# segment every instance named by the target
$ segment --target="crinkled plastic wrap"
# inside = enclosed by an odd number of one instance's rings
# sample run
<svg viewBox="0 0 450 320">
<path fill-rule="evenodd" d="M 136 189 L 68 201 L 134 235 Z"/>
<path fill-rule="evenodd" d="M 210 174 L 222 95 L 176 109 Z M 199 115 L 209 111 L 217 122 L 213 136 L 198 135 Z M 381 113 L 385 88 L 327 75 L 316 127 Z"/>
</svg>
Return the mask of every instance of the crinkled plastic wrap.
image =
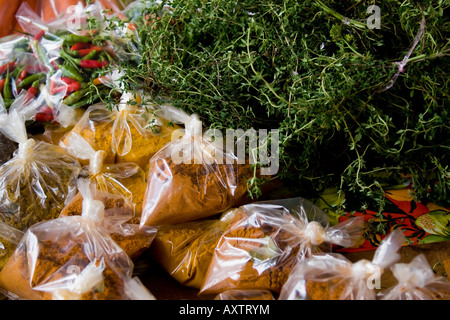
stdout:
<svg viewBox="0 0 450 320">
<path fill-rule="evenodd" d="M 27 136 L 24 115 L 12 107 L 8 113 L 4 110 L 0 114 L 0 130 L 10 139 L 18 143 L 18 148 L 11 159 L 0 167 L 0 220 L 22 231 L 37 222 L 56 218 L 66 203 L 72 199 L 76 192 L 76 180 L 81 169 L 80 165 L 76 159 L 66 154 L 62 148 L 42 141 L 37 141 Z"/>
<path fill-rule="evenodd" d="M 269 290 L 278 294 L 293 268 L 301 261 L 315 254 L 323 252 L 330 252 L 333 244 L 337 245 L 350 246 L 354 245 L 362 235 L 363 220 L 355 217 L 335 226 L 329 227 L 325 214 L 317 207 L 308 201 L 301 198 L 294 198 L 279 201 L 249 204 L 240 207 L 234 217 L 233 221 L 221 236 L 215 249 L 214 254 L 199 293 L 201 295 L 217 294 L 227 290 L 245 290 L 250 289 Z"/>
<path fill-rule="evenodd" d="M 382 242 L 375 252 L 372 262 L 366 259 L 360 260 L 354 263 L 342 255 L 337 253 L 322 253 L 314 255 L 304 260 L 292 270 L 286 282 L 283 286 L 279 296 L 279 300 L 375 300 L 377 295 L 376 289 L 381 289 L 381 277 L 385 270 L 399 260 L 400 256 L 398 251 L 405 242 L 405 238 L 401 229 L 394 229 Z"/>
<path fill-rule="evenodd" d="M 394 286 L 380 293 L 380 300 L 450 300 L 450 282 L 446 278 L 436 275 L 429 264 L 426 258 L 423 254 L 419 254 L 409 263 L 397 263 L 392 266 L 391 270 L 398 283 Z"/>
<path fill-rule="evenodd" d="M 98 188 L 103 191 L 110 193 L 124 196 L 135 208 L 135 223 L 139 223 L 142 209 L 142 204 L 146 186 L 146 178 L 144 170 L 137 164 L 132 162 L 126 163 L 114 163 L 106 164 L 104 163 L 107 153 L 103 150 L 96 150 L 78 133 L 73 131 L 59 144 L 71 155 L 81 161 L 89 161 L 88 165 L 83 166 L 80 176 L 86 178 L 96 181 Z"/>
<path fill-rule="evenodd" d="M 224 152 L 223 146 L 210 141 L 202 136 L 202 125 L 196 115 L 189 116 L 181 111 L 167 107 L 166 111 L 173 114 L 163 116 L 168 119 L 176 119 L 180 122 L 185 124 L 185 129 L 180 139 L 175 139 L 169 143 L 151 158 L 147 180 L 148 184 L 144 200 L 141 225 L 159 225 L 183 223 L 209 217 L 245 203 L 249 201 L 247 186 L 247 180 L 254 176 L 250 165 L 240 163 L 234 154 Z"/>
<path fill-rule="evenodd" d="M 214 299 L 215 300 L 275 300 L 275 298 L 273 294 L 270 290 L 228 290 L 226 291 L 221 293 L 217 295 Z"/>
<path fill-rule="evenodd" d="M 126 253 L 111 237 L 109 231 L 103 227 L 103 221 L 115 217 L 105 217 L 104 205 L 101 201 L 93 199 L 89 181 L 80 179 L 78 187 L 83 196 L 83 210 L 81 216 L 67 216 L 36 224 L 29 228 L 22 239 L 13 255 L 0 273 L 0 286 L 10 296 L 18 299 L 53 300 L 119 300 L 154 299 L 153 295 L 140 283 L 139 279 L 133 278 L 133 262 Z"/>
<path fill-rule="evenodd" d="M 213 255 L 215 247 L 220 237 L 231 221 L 236 209 L 232 209 L 222 214 L 219 219 L 202 220 L 172 225 L 159 226 L 157 234 L 151 246 L 150 251 L 152 258 L 156 261 L 176 280 L 182 285 L 199 289 L 203 281 Z"/>
</svg>

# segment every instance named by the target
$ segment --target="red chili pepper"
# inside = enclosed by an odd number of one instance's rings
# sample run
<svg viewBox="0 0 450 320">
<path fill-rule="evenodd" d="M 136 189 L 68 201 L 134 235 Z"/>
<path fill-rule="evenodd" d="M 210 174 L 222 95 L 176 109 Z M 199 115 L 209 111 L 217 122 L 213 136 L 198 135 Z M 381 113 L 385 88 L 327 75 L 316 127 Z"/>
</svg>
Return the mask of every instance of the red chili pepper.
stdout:
<svg viewBox="0 0 450 320">
<path fill-rule="evenodd" d="M 67 88 L 66 95 L 67 95 L 73 92 L 77 91 L 81 89 L 81 84 L 78 82 L 72 82 L 74 83 L 67 84 Z"/>
<path fill-rule="evenodd" d="M 40 41 L 44 35 L 45 34 L 45 30 L 43 30 L 39 31 L 34 37 L 33 40 Z"/>
<path fill-rule="evenodd" d="M 83 68 L 100 68 L 104 67 L 108 65 L 108 61 L 104 60 L 104 61 L 91 60 L 87 60 L 83 59 L 82 61 L 81 59 L 80 66 Z"/>
<path fill-rule="evenodd" d="M 82 49 L 78 50 L 78 55 L 82 57 L 85 56 L 94 50 L 101 51 L 101 48 L 98 46 L 91 46 L 90 48 Z"/>
<path fill-rule="evenodd" d="M 32 86 L 28 88 L 27 93 L 25 97 L 25 102 L 27 102 L 36 97 L 37 92 L 37 88 L 36 88 Z"/>
<path fill-rule="evenodd" d="M 35 121 L 40 122 L 49 122 L 54 120 L 53 113 L 52 109 L 50 107 L 46 106 L 42 106 L 36 114 L 35 117 Z"/>
<path fill-rule="evenodd" d="M 20 82 L 22 82 L 23 78 L 24 80 L 27 74 L 27 72 L 24 68 L 24 70 L 22 70 L 18 77 L 16 81 L 16 86 L 19 85 Z"/>
<path fill-rule="evenodd" d="M 15 61 L 11 61 L 11 62 L 5 64 L 1 66 L 0 67 L 0 74 L 1 74 L 8 68 L 10 72 L 13 71 L 14 67 L 17 65 Z"/>
<path fill-rule="evenodd" d="M 69 77 L 63 77 L 59 78 L 62 79 L 60 80 L 67 84 L 69 84 L 77 82 L 78 84 L 78 81 Z"/>
<path fill-rule="evenodd" d="M 51 63 L 54 69 L 56 70 L 60 69 L 59 68 L 58 64 L 54 61 L 51 61 Z"/>
<path fill-rule="evenodd" d="M 88 43 L 84 43 L 80 42 L 79 43 L 75 43 L 75 44 L 71 46 L 71 50 L 74 51 L 85 49 L 90 47 L 92 45 Z"/>
<path fill-rule="evenodd" d="M 4 91 L 3 90 L 6 79 L 5 78 L 1 78 L 3 79 L 0 79 L 0 92 Z"/>
</svg>

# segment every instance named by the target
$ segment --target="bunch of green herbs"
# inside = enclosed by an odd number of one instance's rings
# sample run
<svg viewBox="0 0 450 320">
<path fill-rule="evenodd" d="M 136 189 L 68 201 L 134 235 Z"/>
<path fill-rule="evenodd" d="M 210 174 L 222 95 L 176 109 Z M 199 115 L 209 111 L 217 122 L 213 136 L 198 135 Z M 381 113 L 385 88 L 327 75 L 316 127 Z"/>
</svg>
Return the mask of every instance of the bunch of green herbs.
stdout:
<svg viewBox="0 0 450 320">
<path fill-rule="evenodd" d="M 124 87 L 131 90 L 142 90 L 156 99 L 168 97 L 175 106 L 192 113 L 198 114 L 206 126 L 217 129 L 280 129 L 280 169 L 277 175 L 289 188 L 306 197 L 313 197 L 329 187 L 370 201 L 380 213 L 384 207 L 384 189 L 411 182 L 417 200 L 449 205 L 450 171 L 449 164 L 449 68 L 450 0 L 418 1 L 354 1 L 198 0 L 174 0 L 161 2 L 143 1 L 132 3 L 124 13 L 137 27 L 129 59 L 124 59 L 118 67 L 125 73 L 121 80 Z M 366 10 L 373 5 L 379 6 L 380 28 L 369 28 L 367 22 L 373 12 Z M 257 178 L 250 187 L 254 194 L 260 195 Z"/>
</svg>

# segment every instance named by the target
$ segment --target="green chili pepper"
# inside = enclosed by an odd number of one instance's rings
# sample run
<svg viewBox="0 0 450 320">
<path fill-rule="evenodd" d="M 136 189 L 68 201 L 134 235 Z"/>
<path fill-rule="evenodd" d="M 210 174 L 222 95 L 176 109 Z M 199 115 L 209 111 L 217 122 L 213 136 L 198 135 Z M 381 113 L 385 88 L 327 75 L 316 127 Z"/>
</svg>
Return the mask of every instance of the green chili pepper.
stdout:
<svg viewBox="0 0 450 320">
<path fill-rule="evenodd" d="M 43 36 L 43 38 L 47 39 L 45 40 L 54 41 L 58 41 L 62 39 L 52 34 L 46 33 Z"/>
<path fill-rule="evenodd" d="M 83 76 L 82 76 L 76 68 L 71 66 L 72 65 L 60 65 L 60 69 L 62 73 L 62 75 L 71 78 L 80 82 L 83 82 L 84 80 Z"/>
<path fill-rule="evenodd" d="M 38 57 L 43 64 L 52 70 L 53 68 L 53 66 L 51 64 L 47 55 L 47 51 L 45 49 L 39 41 L 33 41 L 33 44 L 37 53 Z"/>
<path fill-rule="evenodd" d="M 18 88 L 22 88 L 33 84 L 35 81 L 43 79 L 45 76 L 45 74 L 43 73 L 35 73 L 37 74 L 33 74 L 25 78 L 23 81 L 19 83 Z"/>
<path fill-rule="evenodd" d="M 88 88 L 86 88 L 74 92 L 65 98 L 64 97 L 63 103 L 69 106 L 71 106 L 82 99 L 86 94 L 88 92 Z"/>
<path fill-rule="evenodd" d="M 70 44 L 74 44 L 78 42 L 81 42 L 86 43 L 91 41 L 91 38 L 88 36 L 82 36 L 74 34 L 67 34 L 69 35 L 62 36 L 63 41 Z"/>
<path fill-rule="evenodd" d="M 7 74 L 4 85 L 3 92 L 3 97 L 6 99 L 14 99 L 11 86 L 11 76 L 9 70 L 9 68 L 7 68 Z"/>
<path fill-rule="evenodd" d="M 3 99 L 4 105 L 5 108 L 8 109 L 9 109 L 9 108 L 15 100 L 16 99 Z"/>
<path fill-rule="evenodd" d="M 98 51 L 97 50 L 93 50 L 82 58 L 85 60 L 90 60 L 94 59 Z"/>
<path fill-rule="evenodd" d="M 78 108 L 91 104 L 92 104 L 96 101 L 92 101 L 91 97 L 89 96 L 85 98 L 80 100 L 77 102 L 70 105 L 69 105 L 70 107 L 75 109 Z"/>
<path fill-rule="evenodd" d="M 25 68 L 24 66 L 19 66 L 21 67 L 16 67 L 12 73 L 11 74 L 11 78 L 16 79 Z"/>
<path fill-rule="evenodd" d="M 81 62 L 81 59 L 75 58 L 73 57 L 64 50 L 61 50 L 60 53 L 60 57 L 62 58 L 69 63 L 75 67 L 79 66 Z"/>
</svg>

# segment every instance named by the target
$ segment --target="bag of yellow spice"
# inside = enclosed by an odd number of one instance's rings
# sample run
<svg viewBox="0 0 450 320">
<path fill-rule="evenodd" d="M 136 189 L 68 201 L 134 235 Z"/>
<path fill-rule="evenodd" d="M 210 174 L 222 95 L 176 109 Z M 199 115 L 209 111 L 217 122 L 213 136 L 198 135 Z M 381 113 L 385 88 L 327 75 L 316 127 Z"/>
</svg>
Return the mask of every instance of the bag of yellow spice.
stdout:
<svg viewBox="0 0 450 320">
<path fill-rule="evenodd" d="M 143 105 L 139 95 L 126 92 L 122 94 L 121 99 L 117 106 L 110 110 L 102 103 L 95 104 L 87 108 L 84 114 L 72 130 L 68 133 L 63 141 L 66 145 L 66 141 L 72 133 L 76 133 L 80 135 L 96 150 L 101 150 L 105 151 L 105 163 L 126 163 L 133 162 L 137 164 L 145 170 L 151 157 L 172 139 L 172 131 L 177 128 L 167 120 L 157 117 L 147 106 Z"/>
<path fill-rule="evenodd" d="M 66 151 L 69 154 L 81 161 L 89 161 L 89 164 L 83 166 L 79 177 L 87 178 L 96 181 L 99 189 L 106 192 L 124 196 L 134 206 L 135 212 L 134 223 L 139 223 L 142 209 L 142 204 L 146 186 L 146 178 L 144 170 L 137 163 L 105 163 L 105 159 L 108 153 L 103 150 L 95 150 L 81 135 L 76 132 L 71 132 L 60 144 Z"/>
</svg>

